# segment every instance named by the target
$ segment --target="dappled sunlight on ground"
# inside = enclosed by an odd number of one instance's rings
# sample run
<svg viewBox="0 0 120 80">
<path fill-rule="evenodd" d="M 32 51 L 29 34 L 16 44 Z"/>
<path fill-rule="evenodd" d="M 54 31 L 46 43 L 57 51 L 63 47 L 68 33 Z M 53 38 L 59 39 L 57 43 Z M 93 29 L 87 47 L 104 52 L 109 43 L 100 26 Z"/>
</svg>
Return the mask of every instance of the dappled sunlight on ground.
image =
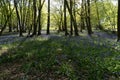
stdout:
<svg viewBox="0 0 120 80">
<path fill-rule="evenodd" d="M 109 79 L 113 80 L 117 80 L 120 76 L 120 58 L 119 56 L 120 52 L 119 47 L 120 43 L 115 42 L 115 41 L 104 39 L 97 37 L 97 38 L 93 36 L 94 37 L 76 36 L 78 37 L 73 36 L 69 36 L 65 37 L 66 36 L 47 35 L 43 35 L 37 37 L 37 36 L 30 38 L 26 38 L 20 41 L 17 41 L 13 43 L 9 44 L 2 44 L 2 46 L 0 46 L 0 51 L 2 54 L 5 53 L 7 54 L 5 55 L 0 56 L 0 79 L 9 79 L 7 78 L 14 79 L 42 79 L 46 80 L 50 79 L 61 80 L 68 80 L 72 79 L 79 80 L 83 80 L 83 79 L 87 80 L 91 79 L 100 80 L 104 79 L 109 80 Z M 5 52 L 3 51 L 6 50 Z"/>
<path fill-rule="evenodd" d="M 61 74 L 61 78 L 65 77 L 66 80 L 71 79 L 83 79 L 83 78 L 87 80 L 89 78 L 97 78 L 91 76 L 96 74 L 97 77 L 99 75 L 96 71 L 97 69 L 100 70 L 101 77 L 99 76 L 99 78 L 111 78 L 114 80 L 116 79 L 115 77 L 111 77 L 111 71 L 118 70 L 120 66 L 116 60 L 114 60 L 117 55 L 119 55 L 119 54 L 110 48 L 108 44 L 110 44 L 111 43 L 107 43 L 105 46 L 103 41 L 101 43 L 96 40 L 91 39 L 91 40 L 85 39 L 87 38 L 77 37 L 64 37 L 52 36 L 50 37 L 36 37 L 27 39 L 23 44 L 18 47 L 9 49 L 7 53 L 12 53 L 7 55 L 9 55 L 9 57 L 8 58 L 6 54 L 6 58 L 1 59 L 3 62 L 8 61 L 13 62 L 10 64 L 16 64 L 16 62 L 19 63 L 18 65 L 22 65 L 17 68 L 16 69 L 17 66 L 14 68 L 16 71 L 17 72 L 16 75 L 12 73 L 6 74 L 6 71 L 11 72 L 10 71 L 12 70 L 12 66 L 8 69 L 11 69 L 8 71 L 7 68 L 4 67 L 1 77 L 3 73 L 4 75 L 5 76 L 10 77 L 14 79 L 21 76 L 29 76 L 29 80 L 31 76 L 32 79 L 40 78 L 45 79 L 45 76 L 49 76 L 49 78 L 53 79 L 57 78 L 55 76 L 56 73 L 56 76 Z M 43 77 L 41 76 L 33 75 L 36 74 L 38 74 L 44 75 Z M 40 74 L 39 72 L 37 73 L 36 72 L 37 69 L 40 70 Z M 90 74 L 92 69 L 92 71 L 96 73 L 93 74 Z M 31 69 L 35 70 L 33 72 L 31 75 Z M 113 63 L 117 65 L 116 66 L 112 66 Z M 49 74 L 46 74 L 46 70 L 47 72 Z M 91 68 L 95 68 L 95 70 L 93 69 Z M 42 72 L 43 69 L 44 72 Z M 36 66 L 34 65 L 37 64 Z M 104 66 L 102 65 L 105 64 Z M 21 70 L 23 71 L 18 71 Z M 102 64 L 101 62 L 102 60 Z M 93 65 L 94 63 L 94 67 Z"/>
</svg>

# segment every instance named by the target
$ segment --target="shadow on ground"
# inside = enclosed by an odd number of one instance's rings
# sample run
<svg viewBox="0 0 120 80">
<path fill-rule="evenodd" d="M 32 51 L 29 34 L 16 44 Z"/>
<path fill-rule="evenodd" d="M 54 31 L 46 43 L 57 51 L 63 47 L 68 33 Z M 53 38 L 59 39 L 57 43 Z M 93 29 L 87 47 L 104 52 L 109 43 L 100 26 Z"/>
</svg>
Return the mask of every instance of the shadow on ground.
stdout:
<svg viewBox="0 0 120 80">
<path fill-rule="evenodd" d="M 115 57 L 119 55 L 119 53 L 112 49 L 111 49 L 108 47 L 95 41 L 89 41 L 86 39 L 78 37 L 62 37 L 52 36 L 48 38 L 44 38 L 40 37 L 27 39 L 25 42 L 20 45 L 17 43 L 16 42 L 17 47 L 13 47 L 9 48 L 5 55 L 0 56 L 0 78 L 1 80 L 14 79 L 32 80 L 36 79 L 49 80 L 75 80 L 108 80 L 110 79 L 115 80 L 119 78 L 120 76 L 119 74 L 120 70 L 120 66 L 119 62 L 120 60 Z"/>
</svg>

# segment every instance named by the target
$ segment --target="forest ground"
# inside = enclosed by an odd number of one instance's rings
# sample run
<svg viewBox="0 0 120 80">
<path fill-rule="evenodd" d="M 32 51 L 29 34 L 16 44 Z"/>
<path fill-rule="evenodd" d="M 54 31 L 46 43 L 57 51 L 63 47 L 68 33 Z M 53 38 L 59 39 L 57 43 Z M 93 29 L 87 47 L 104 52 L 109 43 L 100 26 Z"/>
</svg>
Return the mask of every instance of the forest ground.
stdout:
<svg viewBox="0 0 120 80">
<path fill-rule="evenodd" d="M 120 43 L 116 41 L 117 36 L 114 34 L 109 33 L 100 31 L 94 31 L 94 33 L 91 37 L 86 34 L 86 32 L 80 33 L 80 36 L 76 37 L 72 36 L 66 36 L 68 37 L 63 36 L 63 33 L 57 34 L 46 35 L 44 34 L 38 37 L 29 38 L 23 37 L 17 37 L 19 36 L 15 34 L 13 35 L 9 35 L 1 36 L 0 39 L 0 80 L 11 80 L 16 79 L 21 80 L 32 80 L 36 79 L 45 80 L 92 80 L 119 80 L 120 78 Z"/>
<path fill-rule="evenodd" d="M 7 44 L 17 41 L 21 40 L 25 37 L 19 37 L 17 33 L 13 34 L 13 32 L 11 35 L 5 34 L 2 36 L 0 36 L 0 44 Z M 106 39 L 107 39 L 115 41 L 117 39 L 117 35 L 115 34 L 105 32 L 101 31 L 94 31 L 94 34 L 93 32 L 92 36 L 97 38 L 100 39 L 98 38 L 103 39 L 101 38 Z M 45 35 L 45 31 L 42 32 L 42 37 L 47 37 L 45 38 L 52 36 L 60 36 L 62 35 L 55 34 L 53 34 L 57 32 L 53 31 L 52 30 L 52 35 Z M 80 36 L 83 37 L 87 37 L 88 38 L 89 37 L 86 31 L 82 31 L 84 32 L 80 33 Z M 26 33 L 25 36 L 27 35 Z"/>
</svg>

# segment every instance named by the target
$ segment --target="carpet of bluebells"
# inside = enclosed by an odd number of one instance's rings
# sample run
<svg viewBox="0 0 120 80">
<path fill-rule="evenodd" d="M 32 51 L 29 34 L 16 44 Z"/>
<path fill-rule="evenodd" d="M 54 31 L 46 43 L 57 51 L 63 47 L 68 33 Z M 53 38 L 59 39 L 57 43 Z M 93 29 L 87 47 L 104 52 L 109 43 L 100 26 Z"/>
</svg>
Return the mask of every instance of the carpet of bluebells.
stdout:
<svg viewBox="0 0 120 80">
<path fill-rule="evenodd" d="M 99 38 L 93 37 L 84 37 L 80 36 L 76 37 L 70 36 L 64 37 L 66 36 L 46 36 L 48 37 L 40 36 L 42 37 L 27 38 L 24 42 L 21 40 L 17 40 L 13 42 L 10 44 L 1 44 L 0 49 L 0 80 L 5 80 L 9 79 L 10 80 L 14 79 L 27 80 L 37 80 L 35 79 L 42 80 L 119 80 L 120 78 L 120 43 L 112 40 Z M 17 38 L 11 38 L 14 39 L 19 39 Z"/>
</svg>

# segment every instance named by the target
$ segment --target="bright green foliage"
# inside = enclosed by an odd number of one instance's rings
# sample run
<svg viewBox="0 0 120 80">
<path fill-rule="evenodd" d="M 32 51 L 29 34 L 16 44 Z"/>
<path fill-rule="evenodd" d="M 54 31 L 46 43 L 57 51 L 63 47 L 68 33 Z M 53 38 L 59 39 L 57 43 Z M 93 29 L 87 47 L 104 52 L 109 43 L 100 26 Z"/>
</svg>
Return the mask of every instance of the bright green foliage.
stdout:
<svg viewBox="0 0 120 80">
<path fill-rule="evenodd" d="M 117 6 L 113 5 L 113 3 L 109 1 L 109 2 L 104 1 L 106 2 L 104 2 L 98 1 L 97 4 L 99 14 L 100 20 L 101 25 L 105 28 L 103 29 L 116 30 L 117 24 L 116 26 L 117 20 Z M 96 27 L 98 20 L 97 19 L 96 4 L 93 2 L 91 5 L 91 21 L 92 25 Z"/>
</svg>

